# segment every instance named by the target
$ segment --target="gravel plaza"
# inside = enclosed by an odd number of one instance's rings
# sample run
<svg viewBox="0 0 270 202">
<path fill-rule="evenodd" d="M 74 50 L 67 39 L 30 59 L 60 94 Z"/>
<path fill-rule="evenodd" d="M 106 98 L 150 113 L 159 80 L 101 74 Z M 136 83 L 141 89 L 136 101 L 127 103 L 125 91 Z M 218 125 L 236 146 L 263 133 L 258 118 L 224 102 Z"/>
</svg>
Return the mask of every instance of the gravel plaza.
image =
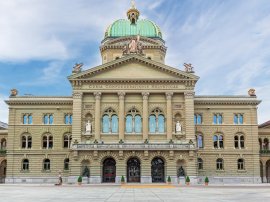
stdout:
<svg viewBox="0 0 270 202">
<path fill-rule="evenodd" d="M 169 202 L 191 202 L 195 201 L 206 202 L 216 201 L 220 202 L 231 201 L 249 201 L 251 202 L 256 201 L 265 202 L 270 201 L 270 191 L 269 193 L 270 186 L 266 185 L 243 185 L 235 186 L 225 185 L 217 186 L 211 185 L 207 187 L 203 186 L 178 186 L 162 184 L 158 185 L 84 185 L 80 186 L 76 185 L 65 185 L 61 186 L 47 185 L 0 185 L 0 190 L 1 202 L 7 201 L 8 202 L 75 202 L 114 202 L 118 201 L 125 202 L 131 202 L 135 201 L 142 202 L 160 201 Z"/>
</svg>

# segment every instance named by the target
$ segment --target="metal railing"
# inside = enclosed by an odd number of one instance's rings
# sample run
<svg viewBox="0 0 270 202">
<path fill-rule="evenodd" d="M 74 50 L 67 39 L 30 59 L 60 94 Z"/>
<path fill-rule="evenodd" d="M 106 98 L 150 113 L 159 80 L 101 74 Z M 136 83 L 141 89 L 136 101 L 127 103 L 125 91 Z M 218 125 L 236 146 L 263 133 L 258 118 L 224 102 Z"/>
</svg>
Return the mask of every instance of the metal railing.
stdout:
<svg viewBox="0 0 270 202">
<path fill-rule="evenodd" d="M 6 149 L 0 149 L 0 155 L 6 155 Z"/>
<path fill-rule="evenodd" d="M 270 150 L 266 149 L 262 149 L 261 151 L 260 149 L 260 154 L 270 154 Z"/>
</svg>

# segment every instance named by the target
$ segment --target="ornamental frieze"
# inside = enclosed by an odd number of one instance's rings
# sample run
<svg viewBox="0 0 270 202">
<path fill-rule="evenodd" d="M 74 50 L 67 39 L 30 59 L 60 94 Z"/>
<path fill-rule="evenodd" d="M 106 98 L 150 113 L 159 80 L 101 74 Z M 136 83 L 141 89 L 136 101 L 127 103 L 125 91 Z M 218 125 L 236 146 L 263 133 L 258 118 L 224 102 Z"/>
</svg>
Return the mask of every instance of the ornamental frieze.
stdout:
<svg viewBox="0 0 270 202">
<path fill-rule="evenodd" d="M 89 89 L 114 89 L 112 90 L 119 89 L 134 89 L 138 90 L 145 89 L 179 89 L 185 89 L 185 86 L 183 85 L 165 85 L 167 84 L 162 85 L 154 84 L 144 85 L 140 84 L 136 85 L 132 84 L 116 85 L 110 84 L 93 84 L 95 85 L 90 85 L 86 87 Z"/>
</svg>

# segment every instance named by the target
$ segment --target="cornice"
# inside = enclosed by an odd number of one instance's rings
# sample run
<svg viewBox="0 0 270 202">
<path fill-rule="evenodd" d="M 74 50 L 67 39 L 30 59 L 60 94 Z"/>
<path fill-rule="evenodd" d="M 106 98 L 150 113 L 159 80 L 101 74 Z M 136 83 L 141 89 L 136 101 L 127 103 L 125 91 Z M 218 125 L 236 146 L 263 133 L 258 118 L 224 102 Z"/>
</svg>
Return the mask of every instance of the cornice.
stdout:
<svg viewBox="0 0 270 202">
<path fill-rule="evenodd" d="M 256 97 L 244 96 L 195 96 L 194 101 L 195 104 L 198 105 L 204 105 L 208 104 L 213 105 L 213 104 L 222 105 L 240 104 L 241 105 L 257 105 L 261 103 L 261 100 L 257 100 L 257 98 Z"/>
<path fill-rule="evenodd" d="M 5 101 L 8 105 L 38 105 L 42 104 L 53 105 L 59 104 L 60 105 L 66 104 L 64 105 L 71 105 L 73 104 L 73 100 L 72 97 L 57 97 L 49 96 L 45 97 L 31 96 L 32 97 L 25 96 L 26 97 L 22 96 L 18 97 L 10 97 L 10 99 Z"/>
<path fill-rule="evenodd" d="M 101 46 L 109 44 L 110 45 L 114 43 L 122 42 L 125 41 L 129 40 L 134 39 L 134 36 L 128 36 L 126 37 L 122 37 L 112 38 L 108 38 L 102 41 L 102 42 Z M 146 37 L 141 36 L 140 39 L 142 41 L 144 41 L 158 45 L 164 45 L 165 43 L 165 41 L 159 38 L 157 39 L 159 40 L 153 39 Z"/>
</svg>

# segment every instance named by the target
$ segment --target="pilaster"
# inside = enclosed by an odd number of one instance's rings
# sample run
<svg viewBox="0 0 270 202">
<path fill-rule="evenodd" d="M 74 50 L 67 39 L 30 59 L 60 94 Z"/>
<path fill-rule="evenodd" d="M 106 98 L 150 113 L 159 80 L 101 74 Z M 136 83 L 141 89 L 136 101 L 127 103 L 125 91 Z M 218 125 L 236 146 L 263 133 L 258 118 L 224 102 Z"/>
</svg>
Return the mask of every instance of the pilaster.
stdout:
<svg viewBox="0 0 270 202">
<path fill-rule="evenodd" d="M 72 132 L 72 139 L 74 143 L 74 141 L 81 142 L 82 128 L 81 124 L 82 110 L 82 99 L 83 93 L 79 92 L 74 92 L 73 95 L 73 115 Z"/>
<path fill-rule="evenodd" d="M 101 97 L 102 93 L 100 92 L 96 92 L 94 93 L 95 99 L 95 139 L 99 141 L 100 139 L 100 126 L 101 128 L 100 119 L 101 119 L 100 116 Z"/>
<path fill-rule="evenodd" d="M 125 128 L 125 113 L 124 108 L 125 96 L 125 92 L 118 92 L 119 100 L 119 140 L 124 140 Z"/>
<path fill-rule="evenodd" d="M 142 93 L 143 99 L 143 140 L 149 139 L 148 138 L 148 106 L 149 92 L 144 92 Z"/>
<path fill-rule="evenodd" d="M 186 139 L 188 140 L 192 140 L 194 143 L 195 137 L 195 133 L 194 116 L 194 96 L 196 94 L 192 91 L 188 91 L 184 93 L 185 99 L 185 113 L 186 121 L 185 125 L 186 133 Z"/>
<path fill-rule="evenodd" d="M 173 94 L 172 92 L 168 92 L 166 93 L 167 105 L 167 140 L 171 140 L 172 138 L 172 98 Z"/>
</svg>

